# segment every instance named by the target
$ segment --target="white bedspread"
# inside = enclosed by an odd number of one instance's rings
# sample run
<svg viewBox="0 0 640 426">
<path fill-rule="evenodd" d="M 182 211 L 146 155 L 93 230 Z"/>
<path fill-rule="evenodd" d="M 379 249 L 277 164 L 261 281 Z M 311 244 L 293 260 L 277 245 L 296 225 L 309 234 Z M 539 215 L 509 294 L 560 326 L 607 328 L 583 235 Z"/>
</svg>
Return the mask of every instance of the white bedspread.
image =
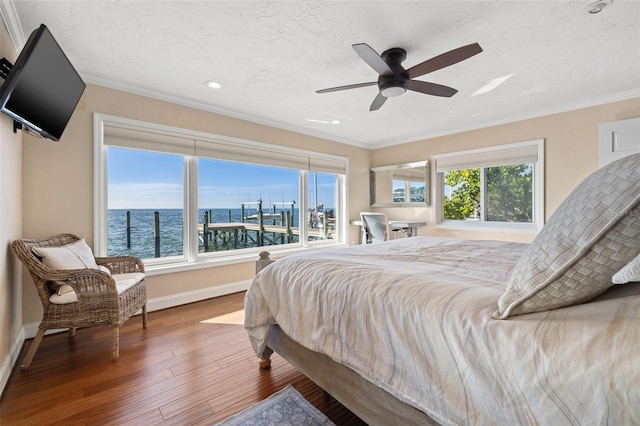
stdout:
<svg viewBox="0 0 640 426">
<path fill-rule="evenodd" d="M 503 425 L 545 424 L 550 425 L 615 425 L 640 424 L 640 284 L 617 286 L 590 303 L 573 307 L 497 320 L 491 318 L 511 272 L 526 244 L 416 237 L 374 245 L 358 246 L 291 256 L 277 261 L 256 276 L 245 298 L 245 324 L 257 355 L 263 354 L 270 324 L 277 323 L 286 334 L 307 348 L 325 354 L 406 402 L 420 409 L 442 424 Z"/>
</svg>

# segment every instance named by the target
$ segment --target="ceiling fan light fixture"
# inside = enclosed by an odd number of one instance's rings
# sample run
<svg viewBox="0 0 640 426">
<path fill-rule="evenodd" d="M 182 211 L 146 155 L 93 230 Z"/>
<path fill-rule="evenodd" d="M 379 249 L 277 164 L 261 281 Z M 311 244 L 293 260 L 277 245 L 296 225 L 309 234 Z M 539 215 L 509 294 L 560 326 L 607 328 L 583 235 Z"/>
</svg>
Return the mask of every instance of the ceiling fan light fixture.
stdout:
<svg viewBox="0 0 640 426">
<path fill-rule="evenodd" d="M 405 93 L 406 91 L 407 90 L 401 87 L 388 87 L 390 88 L 386 88 L 381 91 L 382 95 L 388 98 L 391 97 L 396 97 L 401 95 Z"/>
<path fill-rule="evenodd" d="M 379 91 L 370 106 L 369 111 L 377 111 L 386 101 L 390 97 L 397 97 L 403 94 L 408 90 L 429 95 L 443 97 L 450 97 L 458 93 L 456 89 L 443 85 L 413 79 L 449 66 L 479 54 L 483 50 L 478 43 L 474 43 L 454 49 L 422 62 L 408 69 L 404 68 L 401 64 L 406 58 L 406 50 L 401 48 L 393 48 L 385 50 L 381 55 L 364 42 L 351 45 L 357 54 L 372 68 L 379 74 L 377 83 Z M 316 93 L 325 93 L 376 85 L 376 81 L 335 87 L 316 91 Z"/>
<path fill-rule="evenodd" d="M 380 93 L 387 98 L 392 97 L 396 97 L 401 95 L 405 93 L 407 89 L 406 84 L 403 84 L 403 82 L 391 81 L 381 86 Z"/>
</svg>

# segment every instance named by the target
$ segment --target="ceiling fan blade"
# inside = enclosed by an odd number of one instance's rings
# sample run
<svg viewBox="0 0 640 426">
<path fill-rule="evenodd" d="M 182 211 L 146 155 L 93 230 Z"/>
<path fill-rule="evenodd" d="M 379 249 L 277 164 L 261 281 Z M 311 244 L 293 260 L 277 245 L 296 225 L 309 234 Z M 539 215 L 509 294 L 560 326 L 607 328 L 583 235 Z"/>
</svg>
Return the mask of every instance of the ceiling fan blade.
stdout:
<svg viewBox="0 0 640 426">
<path fill-rule="evenodd" d="M 365 43 L 361 43 L 357 44 L 353 44 L 352 47 L 360 57 L 380 75 L 393 75 L 393 72 L 389 66 L 375 50 Z"/>
<path fill-rule="evenodd" d="M 386 102 L 387 98 L 380 93 L 378 93 L 378 94 L 372 103 L 370 107 L 370 111 L 374 111 L 377 110 Z"/>
<path fill-rule="evenodd" d="M 450 97 L 456 94 L 458 90 L 447 86 L 421 81 L 415 80 L 411 80 L 408 82 L 407 89 L 410 90 L 431 95 L 445 97 Z"/>
<path fill-rule="evenodd" d="M 447 52 L 425 61 L 406 70 L 407 75 L 411 78 L 414 78 L 440 69 L 454 64 L 469 58 L 483 51 L 478 43 L 473 43 Z"/>
<path fill-rule="evenodd" d="M 369 86 L 375 85 L 378 83 L 376 82 L 368 82 L 366 83 L 362 83 L 349 85 L 341 86 L 330 88 L 319 90 L 316 91 L 317 94 L 325 93 L 338 91 L 351 89 Z"/>
</svg>

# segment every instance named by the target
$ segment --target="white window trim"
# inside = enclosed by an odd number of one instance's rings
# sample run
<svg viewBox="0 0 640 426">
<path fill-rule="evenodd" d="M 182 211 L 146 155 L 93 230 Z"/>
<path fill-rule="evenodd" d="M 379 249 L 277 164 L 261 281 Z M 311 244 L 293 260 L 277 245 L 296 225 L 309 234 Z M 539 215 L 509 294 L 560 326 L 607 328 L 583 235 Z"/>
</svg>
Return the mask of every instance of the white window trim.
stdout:
<svg viewBox="0 0 640 426">
<path fill-rule="evenodd" d="M 346 226 L 348 215 L 346 195 L 348 168 L 348 158 L 334 155 L 326 154 L 218 135 L 104 114 L 94 112 L 94 240 L 96 256 L 107 256 L 107 250 L 107 158 L 108 146 L 104 139 L 105 126 L 121 126 L 145 132 L 167 135 L 167 139 L 190 139 L 194 141 L 194 155 L 183 154 L 185 159 L 184 166 L 184 211 L 192 213 L 185 215 L 184 242 L 186 251 L 183 257 L 176 258 L 146 259 L 145 267 L 148 275 L 177 272 L 252 261 L 256 259 L 259 252 L 266 249 L 278 255 L 347 245 Z M 224 251 L 216 253 L 198 253 L 197 239 L 192 236 L 190 231 L 198 221 L 198 193 L 197 182 L 198 158 L 195 154 L 196 141 L 218 141 L 229 146 L 236 144 L 245 150 L 254 148 L 261 151 L 280 152 L 293 158 L 307 157 L 310 170 L 300 173 L 300 212 L 305 212 L 308 204 L 306 189 L 307 177 L 309 172 L 331 173 L 335 167 L 343 167 L 344 175 L 338 173 L 337 191 L 336 197 L 341 204 L 340 219 L 336 226 L 337 240 L 307 241 L 306 231 L 300 234 L 300 243 Z M 185 144 L 178 140 L 177 150 L 185 149 Z M 153 151 L 162 152 L 161 148 Z"/>
<path fill-rule="evenodd" d="M 433 214 L 433 222 L 437 228 L 446 229 L 506 232 L 517 233 L 538 233 L 545 224 L 544 193 L 545 184 L 544 179 L 545 174 L 544 159 L 544 138 L 484 148 L 434 155 L 433 179 L 435 196 Z M 511 154 L 515 160 L 520 158 L 523 153 L 529 152 L 535 148 L 537 158 L 534 162 L 533 171 L 534 181 L 533 185 L 534 219 L 532 223 L 489 222 L 469 221 L 452 221 L 444 220 L 443 201 L 443 186 L 444 182 L 443 171 L 438 168 L 438 162 L 452 164 L 465 164 L 465 168 L 494 166 L 499 165 L 506 165 Z M 474 159 L 481 159 L 482 165 L 474 165 Z M 497 158 L 497 164 L 491 164 L 491 158 Z"/>
</svg>

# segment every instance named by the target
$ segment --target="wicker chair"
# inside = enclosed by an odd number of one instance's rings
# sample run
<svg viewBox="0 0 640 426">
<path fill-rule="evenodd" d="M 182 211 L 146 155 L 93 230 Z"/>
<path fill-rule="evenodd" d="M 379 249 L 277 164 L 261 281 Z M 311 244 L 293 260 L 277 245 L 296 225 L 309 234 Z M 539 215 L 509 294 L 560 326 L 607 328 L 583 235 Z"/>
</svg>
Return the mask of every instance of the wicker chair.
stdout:
<svg viewBox="0 0 640 426">
<path fill-rule="evenodd" d="M 147 326 L 146 295 L 146 284 L 144 278 L 119 294 L 116 285 L 117 275 L 136 272 L 144 273 L 144 265 L 140 259 L 129 256 L 107 257 L 95 257 L 96 263 L 107 267 L 111 274 L 95 269 L 54 270 L 46 266 L 33 250 L 34 247 L 54 247 L 66 245 L 80 240 L 77 236 L 70 234 L 61 234 L 45 239 L 21 239 L 12 242 L 12 247 L 17 256 L 28 269 L 32 277 L 44 309 L 43 317 L 36 336 L 24 358 L 21 369 L 28 369 L 46 331 L 52 329 L 69 328 L 69 338 L 74 337 L 76 328 L 103 325 L 111 326 L 113 331 L 112 360 L 119 359 L 119 328 L 141 308 L 143 327 Z M 50 298 L 55 292 L 55 288 L 62 283 L 70 285 L 77 295 L 77 302 L 60 304 L 51 303 Z"/>
</svg>

